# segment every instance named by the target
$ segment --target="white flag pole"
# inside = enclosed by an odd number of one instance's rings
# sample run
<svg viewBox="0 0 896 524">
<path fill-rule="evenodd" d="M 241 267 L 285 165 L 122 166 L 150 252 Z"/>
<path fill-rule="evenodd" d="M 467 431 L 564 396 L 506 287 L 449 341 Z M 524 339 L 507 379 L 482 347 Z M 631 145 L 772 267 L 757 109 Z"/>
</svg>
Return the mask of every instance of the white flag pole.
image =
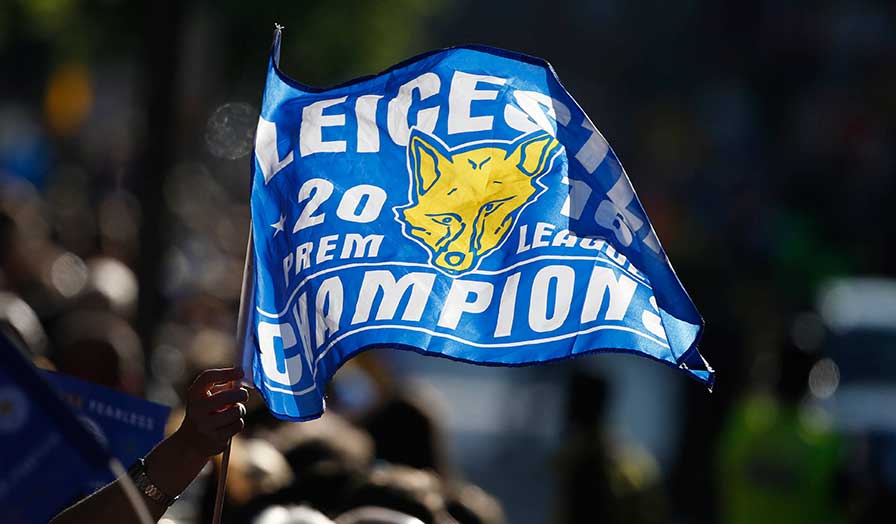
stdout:
<svg viewBox="0 0 896 524">
<path fill-rule="evenodd" d="M 254 356 L 254 348 L 245 348 L 249 312 L 253 304 L 254 286 L 254 253 L 252 225 L 251 219 L 250 221 L 242 284 L 241 289 L 239 310 L 236 329 L 237 354 L 236 363 L 244 370 L 243 385 L 254 386 L 252 374 L 252 360 Z M 231 450 L 231 439 L 227 444 L 223 453 L 218 479 L 212 524 L 220 524 L 221 514 L 225 492 L 227 474 Z M 279 39 L 283 26 L 275 22 L 272 49 L 275 61 L 279 63 Z"/>
<path fill-rule="evenodd" d="M 248 366 L 244 366 L 245 338 L 248 322 L 248 312 L 254 285 L 254 265 L 252 225 L 250 221 L 246 255 L 241 290 L 236 332 L 237 340 L 237 365 L 246 370 Z M 231 451 L 231 439 L 228 439 L 220 464 L 212 524 L 220 524 L 226 488 L 226 481 Z M 249 365 L 248 370 L 252 371 Z M 251 382 L 244 379 L 244 382 Z"/>
</svg>

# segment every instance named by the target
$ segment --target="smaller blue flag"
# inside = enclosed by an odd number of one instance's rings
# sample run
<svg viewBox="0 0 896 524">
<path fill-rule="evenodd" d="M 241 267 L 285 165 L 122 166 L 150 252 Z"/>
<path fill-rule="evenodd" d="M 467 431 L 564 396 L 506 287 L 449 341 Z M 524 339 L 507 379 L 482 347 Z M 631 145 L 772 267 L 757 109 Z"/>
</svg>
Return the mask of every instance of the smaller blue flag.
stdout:
<svg viewBox="0 0 896 524">
<path fill-rule="evenodd" d="M 111 455 L 125 465 L 129 465 L 144 455 L 163 439 L 165 426 L 170 411 L 168 407 L 62 374 L 45 371 L 43 375 L 68 403 L 81 420 L 95 435 L 100 442 L 107 448 Z M 94 488 L 98 488 L 115 479 L 109 470 L 100 470 L 91 481 Z"/>
<path fill-rule="evenodd" d="M 62 509 L 92 491 L 91 480 L 99 472 L 109 469 L 110 457 L 104 448 L 75 416 L 66 404 L 17 348 L 0 333 L 0 522 L 7 524 L 26 524 L 45 523 Z"/>
</svg>

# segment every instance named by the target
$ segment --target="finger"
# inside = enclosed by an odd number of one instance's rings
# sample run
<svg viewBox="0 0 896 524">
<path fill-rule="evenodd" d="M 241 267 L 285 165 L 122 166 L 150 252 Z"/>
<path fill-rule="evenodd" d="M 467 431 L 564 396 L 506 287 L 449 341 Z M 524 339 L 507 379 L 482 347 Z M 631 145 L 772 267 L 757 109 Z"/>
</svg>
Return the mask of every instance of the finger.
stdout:
<svg viewBox="0 0 896 524">
<path fill-rule="evenodd" d="M 248 399 L 248 391 L 242 388 L 224 390 L 197 401 L 197 408 L 202 412 L 207 413 L 220 411 L 229 406 L 237 403 L 246 402 Z"/>
<path fill-rule="evenodd" d="M 226 440 L 232 437 L 238 433 L 244 428 L 245 424 L 242 419 L 237 419 L 236 421 L 231 423 L 226 426 L 222 427 L 215 431 L 216 437 L 222 440 Z"/>
<path fill-rule="evenodd" d="M 244 417 L 245 409 L 242 404 L 236 404 L 221 411 L 210 415 L 207 418 L 207 429 L 216 430 L 234 422 Z"/>
<path fill-rule="evenodd" d="M 211 386 L 215 384 L 238 380 L 243 377 L 243 371 L 239 368 L 224 368 L 220 369 L 208 369 L 199 374 L 190 388 L 190 394 L 195 398 L 199 398 L 206 395 Z"/>
</svg>

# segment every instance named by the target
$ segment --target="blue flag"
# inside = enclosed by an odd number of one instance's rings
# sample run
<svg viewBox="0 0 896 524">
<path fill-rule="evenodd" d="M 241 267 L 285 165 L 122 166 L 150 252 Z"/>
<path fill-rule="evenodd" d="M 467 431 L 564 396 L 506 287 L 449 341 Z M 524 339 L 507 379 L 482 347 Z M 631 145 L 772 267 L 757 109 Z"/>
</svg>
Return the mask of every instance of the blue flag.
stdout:
<svg viewBox="0 0 896 524">
<path fill-rule="evenodd" d="M 111 458 L 103 447 L 76 417 L 49 384 L 43 380 L 34 367 L 4 335 L 0 334 L 0 520 L 5 524 L 23 524 L 44 523 L 67 506 L 95 489 L 92 479 L 98 474 L 109 469 Z"/>
<path fill-rule="evenodd" d="M 543 59 L 476 45 L 425 53 L 377 74 L 324 90 L 302 85 L 279 71 L 279 29 L 271 53 L 252 165 L 252 248 L 249 254 L 243 366 L 275 415 L 292 421 L 316 418 L 323 412 L 326 383 L 349 357 L 371 347 L 395 347 L 477 364 L 510 366 L 541 363 L 599 351 L 630 352 L 677 367 L 711 387 L 715 375 L 697 351 L 703 321 L 675 274 L 616 155 Z"/>
<path fill-rule="evenodd" d="M 68 403 L 81 420 L 94 434 L 114 458 L 124 465 L 130 465 L 147 453 L 164 438 L 164 431 L 170 410 L 168 407 L 62 374 L 46 371 L 41 374 Z M 109 469 L 95 472 L 90 480 L 93 488 L 97 489 L 114 480 L 115 476 Z"/>
</svg>

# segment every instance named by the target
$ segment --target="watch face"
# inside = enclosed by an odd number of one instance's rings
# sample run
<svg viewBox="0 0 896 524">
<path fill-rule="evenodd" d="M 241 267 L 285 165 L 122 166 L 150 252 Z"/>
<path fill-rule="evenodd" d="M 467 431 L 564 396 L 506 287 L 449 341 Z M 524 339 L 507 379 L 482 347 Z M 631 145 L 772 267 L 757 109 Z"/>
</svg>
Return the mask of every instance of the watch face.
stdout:
<svg viewBox="0 0 896 524">
<path fill-rule="evenodd" d="M 136 487 L 142 492 L 148 495 L 147 490 L 147 486 L 149 483 L 148 479 L 145 474 L 141 469 L 137 474 L 134 479 Z"/>
</svg>

